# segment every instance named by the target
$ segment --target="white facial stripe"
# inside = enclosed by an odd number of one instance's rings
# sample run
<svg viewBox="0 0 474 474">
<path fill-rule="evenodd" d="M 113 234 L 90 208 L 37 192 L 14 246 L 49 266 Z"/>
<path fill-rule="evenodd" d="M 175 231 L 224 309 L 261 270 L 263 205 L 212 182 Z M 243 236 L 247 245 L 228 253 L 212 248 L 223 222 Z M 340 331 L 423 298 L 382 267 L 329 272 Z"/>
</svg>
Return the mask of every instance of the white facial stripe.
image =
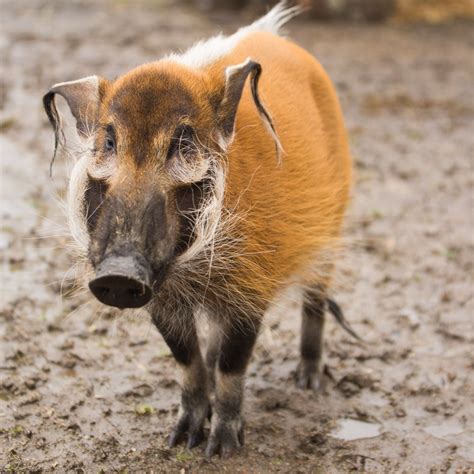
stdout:
<svg viewBox="0 0 474 474">
<path fill-rule="evenodd" d="M 97 163 L 97 161 L 91 160 L 87 167 L 87 171 L 90 177 L 94 179 L 99 180 L 107 181 L 112 177 L 115 172 L 117 168 L 117 164 L 116 159 L 108 159 L 102 163 Z"/>
<path fill-rule="evenodd" d="M 67 198 L 67 210 L 69 227 L 72 235 L 82 251 L 87 252 L 89 244 L 89 237 L 84 206 L 85 206 L 85 196 L 88 181 L 87 174 L 87 168 L 90 157 L 87 153 L 77 161 L 71 173 L 68 189 Z"/>
<path fill-rule="evenodd" d="M 178 257 L 178 265 L 187 263 L 194 259 L 200 254 L 207 252 L 212 253 L 216 235 L 221 221 L 222 207 L 224 195 L 226 173 L 222 163 L 221 164 L 217 158 L 209 157 L 209 171 L 207 175 L 211 182 L 209 187 L 210 191 L 210 195 L 199 210 L 195 220 L 194 230 L 195 238 L 191 246 L 183 254 Z"/>
</svg>

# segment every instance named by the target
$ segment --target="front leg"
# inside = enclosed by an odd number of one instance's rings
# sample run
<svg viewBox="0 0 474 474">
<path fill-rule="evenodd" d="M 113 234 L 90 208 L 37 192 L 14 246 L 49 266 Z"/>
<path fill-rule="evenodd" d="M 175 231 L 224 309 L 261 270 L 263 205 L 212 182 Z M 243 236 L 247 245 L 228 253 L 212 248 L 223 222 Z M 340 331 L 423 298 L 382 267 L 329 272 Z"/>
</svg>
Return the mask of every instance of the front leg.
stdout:
<svg viewBox="0 0 474 474">
<path fill-rule="evenodd" d="M 215 321 L 211 321 L 209 325 L 206 355 L 205 359 L 208 372 L 208 380 L 210 391 L 213 392 L 215 391 L 215 374 L 217 363 L 219 358 L 221 345 L 222 335 L 222 328 Z"/>
<path fill-rule="evenodd" d="M 217 362 L 215 384 L 215 403 L 211 426 L 211 430 L 206 451 L 206 456 L 210 457 L 219 452 L 222 457 L 231 457 L 244 443 L 244 424 L 241 414 L 243 396 L 245 371 L 257 337 L 260 324 L 260 318 L 251 318 L 235 313 L 234 319 L 230 318 L 229 322 L 222 335 L 219 356 Z"/>
<path fill-rule="evenodd" d="M 181 442 L 187 434 L 187 447 L 192 448 L 199 444 L 204 438 L 203 430 L 204 422 L 210 411 L 210 407 L 207 377 L 207 372 L 200 352 L 193 313 L 191 309 L 186 309 L 182 307 L 180 317 L 185 319 L 178 327 L 164 311 L 154 311 L 152 315 L 153 320 L 173 354 L 181 372 L 181 402 L 178 421 L 169 438 L 169 446 L 172 447 Z"/>
</svg>

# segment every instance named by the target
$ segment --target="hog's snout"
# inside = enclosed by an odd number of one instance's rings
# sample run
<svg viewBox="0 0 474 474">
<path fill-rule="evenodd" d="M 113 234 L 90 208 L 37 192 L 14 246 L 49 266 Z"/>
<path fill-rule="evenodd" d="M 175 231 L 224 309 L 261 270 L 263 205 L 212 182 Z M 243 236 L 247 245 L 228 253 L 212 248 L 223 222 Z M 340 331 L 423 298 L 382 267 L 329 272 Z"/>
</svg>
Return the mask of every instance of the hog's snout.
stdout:
<svg viewBox="0 0 474 474">
<path fill-rule="evenodd" d="M 120 308 L 136 308 L 144 306 L 150 301 L 152 294 L 150 283 L 151 281 L 151 271 L 145 263 L 141 263 L 137 258 L 129 256 L 125 257 L 109 256 L 98 266 L 95 278 L 89 282 L 89 288 L 96 298 L 104 304 Z"/>
</svg>

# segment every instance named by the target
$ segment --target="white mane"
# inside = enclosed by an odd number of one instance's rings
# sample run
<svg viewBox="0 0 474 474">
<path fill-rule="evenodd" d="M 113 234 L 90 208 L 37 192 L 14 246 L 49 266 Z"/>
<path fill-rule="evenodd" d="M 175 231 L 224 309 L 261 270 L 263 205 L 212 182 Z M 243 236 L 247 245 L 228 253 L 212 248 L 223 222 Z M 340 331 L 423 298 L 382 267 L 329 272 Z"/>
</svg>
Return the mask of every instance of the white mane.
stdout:
<svg viewBox="0 0 474 474">
<path fill-rule="evenodd" d="M 281 35 L 281 28 L 292 18 L 302 11 L 300 6 L 288 7 L 286 0 L 279 3 L 265 15 L 251 24 L 241 28 L 236 32 L 230 36 L 225 36 L 221 34 L 206 40 L 202 40 L 194 44 L 191 48 L 180 54 L 175 53 L 168 55 L 165 59 L 171 60 L 192 68 L 199 69 L 211 64 L 230 52 L 244 37 L 253 32 L 269 32 L 277 35 Z"/>
</svg>

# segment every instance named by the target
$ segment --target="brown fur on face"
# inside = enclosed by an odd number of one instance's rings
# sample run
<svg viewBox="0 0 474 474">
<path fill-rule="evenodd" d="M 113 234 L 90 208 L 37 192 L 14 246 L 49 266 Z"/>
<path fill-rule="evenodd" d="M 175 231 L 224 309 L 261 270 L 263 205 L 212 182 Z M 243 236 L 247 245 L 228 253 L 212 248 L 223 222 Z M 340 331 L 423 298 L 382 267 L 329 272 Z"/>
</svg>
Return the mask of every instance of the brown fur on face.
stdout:
<svg viewBox="0 0 474 474">
<path fill-rule="evenodd" d="M 196 236 L 189 214 L 196 211 L 207 195 L 214 193 L 212 181 L 217 176 L 211 165 L 233 139 L 236 113 L 247 77 L 251 74 L 252 94 L 258 110 L 274 132 L 270 117 L 258 99 L 257 85 L 261 69 L 259 64 L 248 60 L 233 68 L 232 74 L 212 74 L 196 71 L 169 61 L 165 61 L 144 65 L 132 71 L 108 86 L 99 108 L 96 141 L 96 167 L 112 167 L 114 171 L 107 181 L 107 190 L 97 218 L 97 230 L 92 235 L 91 255 L 94 266 L 106 255 L 111 232 L 129 236 L 133 226 L 128 219 L 147 220 L 145 214 L 132 209 L 131 203 L 145 204 L 160 192 L 164 211 L 159 215 L 167 234 L 161 238 L 153 231 L 156 244 L 155 249 L 141 248 L 140 253 L 152 254 L 152 265 L 167 265 L 173 257 L 183 252 Z M 111 229 L 105 221 L 109 203 L 126 210 L 127 220 Z M 141 227 L 141 236 L 146 239 L 152 230 Z M 175 150 L 176 141 L 185 143 L 183 152 Z M 107 141 L 113 138 L 114 150 L 107 149 Z M 138 237 L 131 241 L 140 248 Z M 224 167 L 226 159 L 221 158 L 220 168 Z M 182 141 L 182 135 L 186 129 L 188 134 Z M 127 232 L 120 230 L 126 224 Z M 182 212 L 189 213 L 183 218 Z"/>
<path fill-rule="evenodd" d="M 109 85 L 99 106 L 97 132 L 95 139 L 96 163 L 99 168 L 114 163 L 114 172 L 107 181 L 107 190 L 97 217 L 96 228 L 92 234 L 91 256 L 94 264 L 98 264 L 106 255 L 108 245 L 114 253 L 126 251 L 122 247 L 145 254 L 157 268 L 168 263 L 174 254 L 179 242 L 183 241 L 182 231 L 186 224 L 178 213 L 198 204 L 202 190 L 190 176 L 189 182 L 183 182 L 183 174 L 178 172 L 192 161 L 193 170 L 200 164 L 205 172 L 206 153 L 219 146 L 212 140 L 216 133 L 216 110 L 211 101 L 215 99 L 203 75 L 173 64 L 153 63 L 138 68 Z M 173 142 L 178 140 L 178 148 L 182 138 L 175 136 L 184 126 L 192 136 L 186 138 L 183 154 L 178 150 L 173 151 Z M 106 139 L 112 135 L 116 148 L 112 151 L 106 149 Z M 123 217 L 110 224 L 111 216 L 110 206 L 114 208 L 113 213 Z M 116 240 L 116 235 L 126 236 L 127 246 Z M 153 212 L 159 223 L 145 227 L 147 223 L 153 223 Z"/>
<path fill-rule="evenodd" d="M 179 124 L 189 124 L 194 128 L 200 140 L 207 140 L 214 132 L 214 115 L 211 105 L 211 96 L 208 85 L 203 75 L 173 64 L 160 62 L 144 65 L 130 72 L 111 85 L 100 108 L 99 117 L 99 128 L 103 129 L 111 123 L 116 129 L 120 159 L 124 166 L 134 167 L 163 167 L 172 135 Z"/>
</svg>

